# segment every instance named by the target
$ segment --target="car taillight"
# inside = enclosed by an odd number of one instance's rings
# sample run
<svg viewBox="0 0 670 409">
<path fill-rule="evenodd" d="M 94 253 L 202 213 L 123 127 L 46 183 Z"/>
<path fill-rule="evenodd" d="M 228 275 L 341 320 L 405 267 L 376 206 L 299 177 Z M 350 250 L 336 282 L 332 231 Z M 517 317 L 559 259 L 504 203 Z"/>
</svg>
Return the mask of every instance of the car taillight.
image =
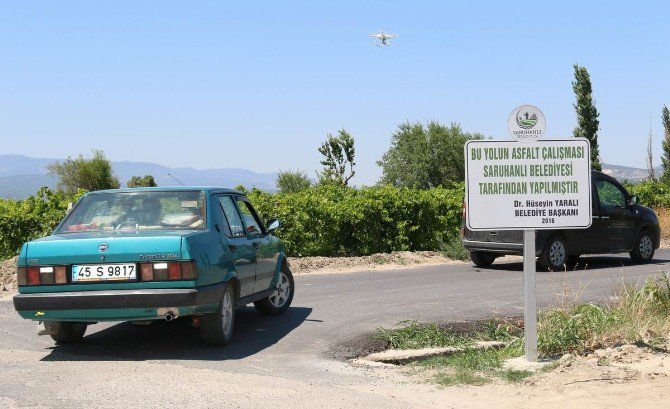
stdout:
<svg viewBox="0 0 670 409">
<path fill-rule="evenodd" d="M 17 272 L 17 283 L 19 286 L 28 285 L 42 285 L 65 284 L 67 283 L 67 270 L 66 266 L 32 266 L 30 267 L 18 267 Z"/>
<path fill-rule="evenodd" d="M 40 268 L 38 267 L 30 267 L 28 268 L 27 269 L 27 285 L 39 285 L 40 283 Z"/>
<path fill-rule="evenodd" d="M 198 276 L 196 263 L 192 261 L 188 261 L 184 262 L 167 262 L 145 263 L 140 263 L 141 277 L 142 281 L 154 281 L 177 280 L 195 280 Z"/>
<path fill-rule="evenodd" d="M 49 266 L 47 267 L 39 267 L 39 284 L 55 284 L 54 267 Z"/>
<path fill-rule="evenodd" d="M 21 286 L 26 285 L 27 285 L 27 268 L 25 267 L 18 267 L 17 270 L 17 285 Z"/>
<path fill-rule="evenodd" d="M 55 272 L 55 283 L 58 284 L 66 284 L 67 281 L 66 276 L 67 276 L 66 271 L 67 270 L 65 266 L 57 266 L 54 268 Z"/>
</svg>

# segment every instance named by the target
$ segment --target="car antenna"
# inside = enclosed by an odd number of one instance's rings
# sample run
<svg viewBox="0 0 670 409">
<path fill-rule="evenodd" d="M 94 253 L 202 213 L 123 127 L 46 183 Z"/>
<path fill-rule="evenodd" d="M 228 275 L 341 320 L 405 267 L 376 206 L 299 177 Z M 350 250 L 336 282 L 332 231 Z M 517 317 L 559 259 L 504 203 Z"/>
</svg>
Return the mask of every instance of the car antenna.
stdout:
<svg viewBox="0 0 670 409">
<path fill-rule="evenodd" d="M 174 176 L 168 172 L 167 175 L 174 179 L 175 180 L 183 186 L 184 186 L 184 183 L 182 182 Z"/>
</svg>

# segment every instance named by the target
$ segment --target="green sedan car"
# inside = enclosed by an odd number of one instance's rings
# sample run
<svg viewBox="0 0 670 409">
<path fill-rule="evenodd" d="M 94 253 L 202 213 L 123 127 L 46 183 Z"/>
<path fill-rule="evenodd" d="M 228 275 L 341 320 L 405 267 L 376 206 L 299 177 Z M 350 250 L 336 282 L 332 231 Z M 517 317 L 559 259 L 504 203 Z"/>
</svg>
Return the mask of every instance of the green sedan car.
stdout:
<svg viewBox="0 0 670 409">
<path fill-rule="evenodd" d="M 219 346 L 229 344 L 233 333 L 236 307 L 252 303 L 262 314 L 280 315 L 290 307 L 294 293 L 294 281 L 288 266 L 283 244 L 273 233 L 281 224 L 274 218 L 263 224 L 248 199 L 239 191 L 218 188 L 180 187 L 176 188 L 144 188 L 97 191 L 84 195 L 50 236 L 25 243 L 20 251 L 17 274 L 19 294 L 14 297 L 14 307 L 23 318 L 45 323 L 39 334 L 50 335 L 58 344 L 82 340 L 88 325 L 103 321 L 133 321 L 146 323 L 156 319 L 170 321 L 181 317 L 190 317 L 206 343 Z"/>
</svg>

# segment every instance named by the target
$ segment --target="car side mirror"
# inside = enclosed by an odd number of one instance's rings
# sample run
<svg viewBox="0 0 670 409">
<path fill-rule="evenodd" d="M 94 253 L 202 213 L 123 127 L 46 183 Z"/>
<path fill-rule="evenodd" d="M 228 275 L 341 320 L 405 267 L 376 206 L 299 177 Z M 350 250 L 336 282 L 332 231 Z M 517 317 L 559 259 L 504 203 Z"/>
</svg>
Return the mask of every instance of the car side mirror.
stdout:
<svg viewBox="0 0 670 409">
<path fill-rule="evenodd" d="M 632 195 L 628 201 L 628 206 L 632 206 L 637 204 L 638 202 L 638 197 L 635 195 Z"/>
<path fill-rule="evenodd" d="M 272 233 L 280 227 L 281 227 L 281 222 L 277 219 L 271 219 L 266 222 L 268 234 L 269 233 Z"/>
</svg>

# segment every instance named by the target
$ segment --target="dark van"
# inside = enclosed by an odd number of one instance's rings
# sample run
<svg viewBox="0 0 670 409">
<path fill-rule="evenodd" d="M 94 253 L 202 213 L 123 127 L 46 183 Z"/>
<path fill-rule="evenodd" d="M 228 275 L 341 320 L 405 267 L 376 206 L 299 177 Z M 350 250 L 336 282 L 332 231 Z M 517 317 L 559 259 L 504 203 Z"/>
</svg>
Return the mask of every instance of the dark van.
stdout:
<svg viewBox="0 0 670 409">
<path fill-rule="evenodd" d="M 629 253 L 633 261 L 643 263 L 651 261 L 655 251 L 660 245 L 660 226 L 656 214 L 650 208 L 637 204 L 638 198 L 632 195 L 615 179 L 601 172 L 592 171 L 592 225 L 587 229 L 559 230 L 536 230 L 536 252 L 541 269 L 555 271 L 574 265 L 582 254 L 594 254 Z M 523 231 L 471 231 L 466 228 L 464 216 L 461 234 L 463 243 L 475 265 L 482 267 L 490 266 L 496 258 L 505 255 L 523 255 Z"/>
</svg>

